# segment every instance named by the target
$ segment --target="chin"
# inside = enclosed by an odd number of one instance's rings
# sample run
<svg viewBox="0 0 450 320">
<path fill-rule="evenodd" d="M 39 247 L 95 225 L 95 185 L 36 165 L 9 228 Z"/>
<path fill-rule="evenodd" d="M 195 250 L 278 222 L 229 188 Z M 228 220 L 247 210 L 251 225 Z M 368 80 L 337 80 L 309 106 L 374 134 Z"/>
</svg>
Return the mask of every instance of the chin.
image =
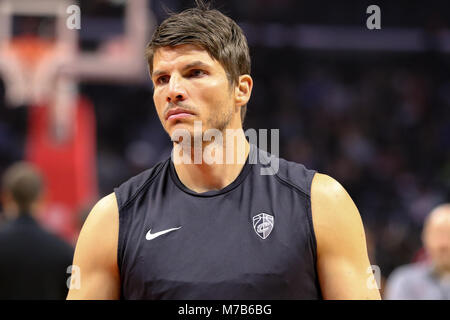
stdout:
<svg viewBox="0 0 450 320">
<path fill-rule="evenodd" d="M 180 137 L 190 137 L 190 138 L 194 137 L 194 129 L 193 124 L 183 123 L 175 123 L 170 126 L 167 131 L 172 141 L 179 141 Z"/>
</svg>

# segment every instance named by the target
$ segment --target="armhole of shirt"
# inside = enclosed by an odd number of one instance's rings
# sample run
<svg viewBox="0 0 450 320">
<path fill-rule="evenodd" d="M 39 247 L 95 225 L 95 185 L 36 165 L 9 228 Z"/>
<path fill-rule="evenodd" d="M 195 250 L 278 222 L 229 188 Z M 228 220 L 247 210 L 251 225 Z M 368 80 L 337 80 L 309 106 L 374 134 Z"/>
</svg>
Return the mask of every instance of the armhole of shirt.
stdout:
<svg viewBox="0 0 450 320">
<path fill-rule="evenodd" d="M 160 172 L 163 168 L 167 160 L 157 164 L 152 168 L 150 169 L 149 176 L 145 179 L 144 179 L 143 183 L 136 188 L 127 199 L 122 199 L 121 192 L 122 188 L 130 187 L 133 183 L 132 179 L 140 175 L 138 175 L 131 178 L 122 184 L 118 187 L 114 188 L 114 194 L 115 192 L 118 207 L 119 221 L 118 235 L 117 254 L 117 263 L 120 275 L 122 274 L 123 260 L 124 253 L 125 235 L 126 230 L 123 226 L 127 223 L 128 215 L 125 211 L 130 207 L 130 205 L 145 188 L 158 176 Z M 145 174 L 146 170 L 144 172 L 140 174 Z"/>
<path fill-rule="evenodd" d="M 311 189 L 312 183 L 314 177 L 317 172 L 314 170 L 307 170 L 305 167 L 305 170 L 312 172 L 307 176 L 308 178 L 306 181 L 306 190 L 305 190 L 293 182 L 284 178 L 277 174 L 275 176 L 279 181 L 292 187 L 300 194 L 305 198 L 305 207 L 307 219 L 309 234 L 312 243 L 313 257 L 315 268 L 317 264 L 317 244 L 312 217 L 311 193 Z M 316 272 L 317 275 L 317 269 Z"/>
<path fill-rule="evenodd" d="M 117 252 L 116 256 L 119 273 L 120 276 L 121 274 L 122 266 L 123 236 L 122 220 L 124 215 L 122 213 L 121 215 L 122 206 L 121 199 L 119 195 L 118 188 L 114 188 L 114 192 L 116 196 L 116 199 L 118 207 L 119 222 L 118 231 L 118 235 Z"/>
<path fill-rule="evenodd" d="M 312 179 L 308 180 L 308 185 L 309 189 L 308 191 L 307 212 L 307 216 L 309 225 L 310 235 L 313 243 L 314 257 L 314 263 L 316 267 L 317 265 L 317 244 L 312 215 L 311 191 L 312 182 L 316 173 L 316 171 L 312 171 L 314 172 L 311 174 L 311 178 Z M 317 274 L 317 269 L 316 272 Z"/>
</svg>

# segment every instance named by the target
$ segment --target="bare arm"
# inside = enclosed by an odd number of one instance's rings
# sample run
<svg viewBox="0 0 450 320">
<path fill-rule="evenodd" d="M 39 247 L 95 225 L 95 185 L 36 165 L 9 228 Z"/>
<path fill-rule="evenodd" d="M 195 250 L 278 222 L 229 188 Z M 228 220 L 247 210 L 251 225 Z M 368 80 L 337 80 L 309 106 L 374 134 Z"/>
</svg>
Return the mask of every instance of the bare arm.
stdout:
<svg viewBox="0 0 450 320">
<path fill-rule="evenodd" d="M 380 299 L 379 289 L 370 288 L 366 283 L 370 276 L 367 271 L 370 267 L 367 251 L 366 242 L 363 226 L 358 210 L 351 198 L 342 186 L 334 179 L 326 175 L 316 173 L 311 188 L 311 201 L 313 222 L 317 243 L 317 267 L 323 298 L 328 299 Z"/>
<path fill-rule="evenodd" d="M 117 251 L 119 220 L 118 210 L 116 198 L 114 192 L 99 201 L 93 208 L 85 222 L 79 236 L 75 251 L 73 265 L 78 267 L 80 272 L 80 288 L 71 287 L 67 296 L 67 300 L 76 299 L 92 300 L 97 299 L 120 299 L 120 278 L 117 263 Z M 73 272 L 72 277 L 77 276 Z"/>
</svg>

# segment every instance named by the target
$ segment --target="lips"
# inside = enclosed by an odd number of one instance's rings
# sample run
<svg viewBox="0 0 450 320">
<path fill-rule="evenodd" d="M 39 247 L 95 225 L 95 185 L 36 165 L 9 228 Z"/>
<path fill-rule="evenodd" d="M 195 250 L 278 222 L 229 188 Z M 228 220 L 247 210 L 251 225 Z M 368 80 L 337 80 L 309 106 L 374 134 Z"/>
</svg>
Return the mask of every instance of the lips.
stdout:
<svg viewBox="0 0 450 320">
<path fill-rule="evenodd" d="M 177 119 L 187 117 L 193 115 L 194 113 L 188 110 L 181 108 L 174 108 L 176 109 L 171 109 L 167 112 L 166 116 L 166 120 Z"/>
</svg>

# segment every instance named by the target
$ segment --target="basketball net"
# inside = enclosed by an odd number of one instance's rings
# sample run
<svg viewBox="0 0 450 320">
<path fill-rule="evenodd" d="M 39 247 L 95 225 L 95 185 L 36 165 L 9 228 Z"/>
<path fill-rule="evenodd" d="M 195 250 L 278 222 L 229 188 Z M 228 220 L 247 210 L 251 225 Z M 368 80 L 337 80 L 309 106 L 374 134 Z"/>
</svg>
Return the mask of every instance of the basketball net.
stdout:
<svg viewBox="0 0 450 320">
<path fill-rule="evenodd" d="M 3 61 L 8 64 L 6 74 L 4 78 L 6 83 L 6 97 L 10 105 L 14 106 L 29 105 L 44 105 L 48 107 L 50 112 L 49 133 L 56 142 L 62 143 L 70 138 L 72 126 L 73 110 L 77 95 L 75 82 L 68 77 L 58 74 L 58 67 L 68 63 L 73 56 L 67 46 L 57 45 L 52 41 L 44 39 L 34 35 L 23 35 L 12 38 L 10 42 L 5 44 L 1 48 Z"/>
</svg>

